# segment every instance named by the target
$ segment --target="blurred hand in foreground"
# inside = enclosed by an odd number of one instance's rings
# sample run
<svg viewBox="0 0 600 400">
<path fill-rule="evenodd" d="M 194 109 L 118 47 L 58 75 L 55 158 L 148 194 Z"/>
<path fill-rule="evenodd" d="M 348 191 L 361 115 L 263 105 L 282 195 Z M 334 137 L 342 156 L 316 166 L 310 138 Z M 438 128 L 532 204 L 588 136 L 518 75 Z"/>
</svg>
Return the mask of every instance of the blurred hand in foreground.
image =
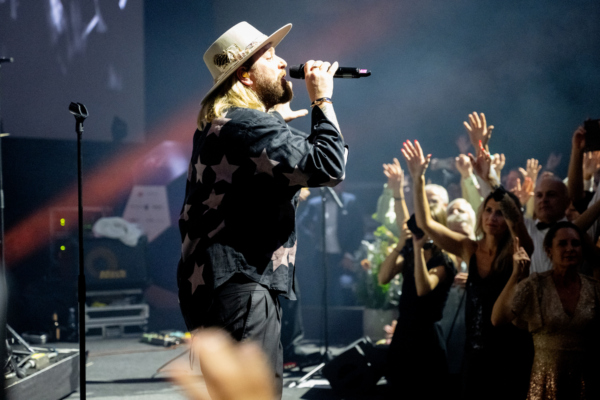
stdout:
<svg viewBox="0 0 600 400">
<path fill-rule="evenodd" d="M 259 346 L 252 342 L 236 343 L 224 332 L 213 329 L 205 329 L 195 334 L 191 347 L 191 352 L 198 358 L 202 372 L 202 377 L 195 376 L 191 372 L 187 362 L 181 361 L 176 365 L 173 378 L 176 383 L 182 386 L 190 398 L 196 400 L 270 400 L 275 398 L 274 374 Z"/>
</svg>

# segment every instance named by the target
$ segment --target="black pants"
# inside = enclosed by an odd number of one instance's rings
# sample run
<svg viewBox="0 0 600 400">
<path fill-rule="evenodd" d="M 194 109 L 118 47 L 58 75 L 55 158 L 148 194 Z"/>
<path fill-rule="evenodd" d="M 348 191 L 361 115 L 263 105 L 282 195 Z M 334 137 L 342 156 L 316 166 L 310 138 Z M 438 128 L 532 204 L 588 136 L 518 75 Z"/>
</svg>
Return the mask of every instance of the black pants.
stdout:
<svg viewBox="0 0 600 400">
<path fill-rule="evenodd" d="M 236 341 L 252 340 L 262 348 L 275 372 L 275 383 L 280 397 L 282 392 L 283 378 L 283 352 L 280 340 L 281 326 L 281 308 L 277 294 L 250 280 L 241 274 L 237 274 L 223 285 L 216 289 L 213 303 L 209 311 L 209 325 L 222 328 L 231 334 Z"/>
</svg>

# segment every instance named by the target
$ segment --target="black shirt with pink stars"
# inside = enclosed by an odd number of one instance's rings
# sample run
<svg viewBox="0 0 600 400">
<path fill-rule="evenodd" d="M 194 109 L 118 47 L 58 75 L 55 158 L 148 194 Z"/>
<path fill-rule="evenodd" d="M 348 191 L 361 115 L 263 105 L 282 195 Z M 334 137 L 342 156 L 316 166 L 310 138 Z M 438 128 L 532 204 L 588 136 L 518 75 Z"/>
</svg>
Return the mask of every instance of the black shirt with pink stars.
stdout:
<svg viewBox="0 0 600 400">
<path fill-rule="evenodd" d="M 224 117 L 213 120 L 204 130 L 195 132 L 192 155 L 188 171 L 185 199 L 179 222 L 182 241 L 181 257 L 177 275 L 180 303 L 188 328 L 201 327 L 203 313 L 210 305 L 215 290 L 238 272 L 270 290 L 294 300 L 295 260 L 297 242 L 295 218 L 299 192 L 302 187 L 334 186 L 344 179 L 347 149 L 341 134 L 332 122 L 327 119 L 319 107 L 313 107 L 310 135 L 289 127 L 278 112 L 268 113 L 246 108 L 231 108 Z"/>
</svg>

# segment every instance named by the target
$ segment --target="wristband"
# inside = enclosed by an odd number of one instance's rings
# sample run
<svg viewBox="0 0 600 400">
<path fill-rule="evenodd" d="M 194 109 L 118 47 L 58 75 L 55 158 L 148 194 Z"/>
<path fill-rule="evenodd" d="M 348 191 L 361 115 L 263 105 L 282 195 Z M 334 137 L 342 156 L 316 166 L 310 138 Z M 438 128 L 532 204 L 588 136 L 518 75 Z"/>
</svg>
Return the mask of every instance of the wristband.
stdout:
<svg viewBox="0 0 600 400">
<path fill-rule="evenodd" d="M 394 197 L 395 202 L 396 201 L 400 201 L 404 200 L 404 197 Z"/>
<path fill-rule="evenodd" d="M 317 99 L 311 103 L 311 107 L 318 106 L 323 103 L 327 103 L 332 104 L 332 99 L 328 97 L 324 97 Z"/>
</svg>

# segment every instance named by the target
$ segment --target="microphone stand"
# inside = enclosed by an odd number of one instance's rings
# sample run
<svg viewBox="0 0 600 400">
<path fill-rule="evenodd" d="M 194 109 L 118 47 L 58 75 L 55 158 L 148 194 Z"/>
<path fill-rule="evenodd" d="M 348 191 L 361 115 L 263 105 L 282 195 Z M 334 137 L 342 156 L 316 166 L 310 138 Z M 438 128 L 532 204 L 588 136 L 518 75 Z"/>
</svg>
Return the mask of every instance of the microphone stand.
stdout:
<svg viewBox="0 0 600 400">
<path fill-rule="evenodd" d="M 313 375 L 320 371 L 332 358 L 329 348 L 328 310 L 328 265 L 326 241 L 326 213 L 327 193 L 331 196 L 339 209 L 345 212 L 343 204 L 335 191 L 330 187 L 321 187 L 320 192 L 322 204 L 322 230 L 321 234 L 322 252 L 323 288 L 322 302 L 323 318 L 324 351 L 321 354 L 321 363 L 298 380 L 289 384 L 288 387 L 292 388 L 307 380 Z"/>
<path fill-rule="evenodd" d="M 9 328 L 7 323 L 8 301 L 6 276 L 5 253 L 4 222 L 4 201 L 3 182 L 2 159 L 2 148 L 1 146 L 2 138 L 9 135 L 4 132 L 2 115 L 0 110 L 0 359 L 2 364 L 4 364 L 8 357 L 7 338 L 7 328 Z M 4 381 L 4 365 L 2 366 L 0 384 L 0 400 L 5 400 Z M 14 58 L 0 58 L 0 59 L 0 73 L 1 71 L 1 64 L 5 62 L 12 63 Z M 0 92 L 0 107 L 1 105 L 1 90 Z"/>
<path fill-rule="evenodd" d="M 86 400 L 86 341 L 85 318 L 86 285 L 84 267 L 83 234 L 83 216 L 82 193 L 82 155 L 81 146 L 82 134 L 84 130 L 83 125 L 84 121 L 88 116 L 88 112 L 84 104 L 72 102 L 69 107 L 69 111 L 73 114 L 76 120 L 77 145 L 78 161 L 77 165 L 78 175 L 78 210 L 79 266 L 78 287 L 79 321 L 80 368 L 80 400 Z"/>
</svg>

